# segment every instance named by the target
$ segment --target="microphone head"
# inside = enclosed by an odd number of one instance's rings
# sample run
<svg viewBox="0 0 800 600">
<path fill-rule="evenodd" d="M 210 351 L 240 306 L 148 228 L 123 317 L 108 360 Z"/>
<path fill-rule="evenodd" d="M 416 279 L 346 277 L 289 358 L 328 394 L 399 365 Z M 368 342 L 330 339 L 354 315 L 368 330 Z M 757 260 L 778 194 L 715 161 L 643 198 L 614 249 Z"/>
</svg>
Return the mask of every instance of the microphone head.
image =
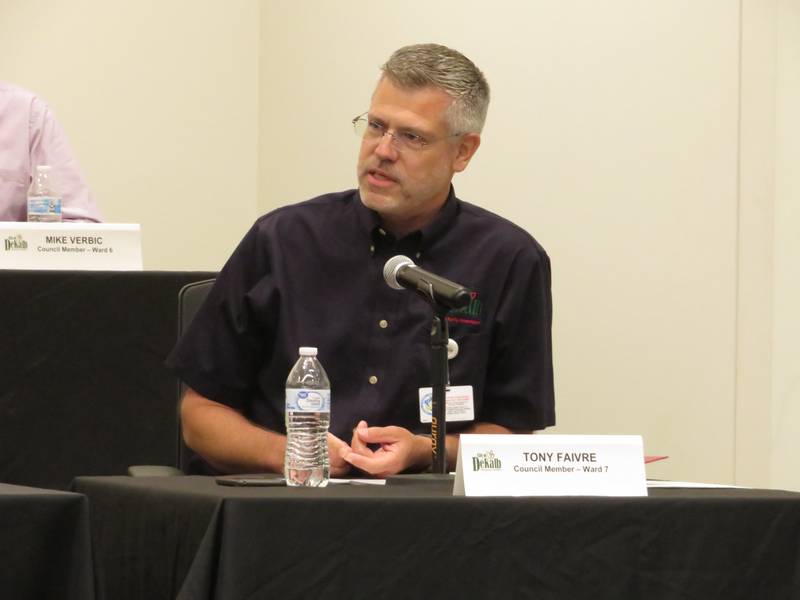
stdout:
<svg viewBox="0 0 800 600">
<path fill-rule="evenodd" d="M 399 290 L 404 288 L 397 280 L 397 274 L 400 268 L 408 266 L 415 266 L 414 262 L 409 258 L 403 255 L 397 255 L 386 261 L 383 271 L 383 275 L 386 282 L 391 288 Z"/>
</svg>

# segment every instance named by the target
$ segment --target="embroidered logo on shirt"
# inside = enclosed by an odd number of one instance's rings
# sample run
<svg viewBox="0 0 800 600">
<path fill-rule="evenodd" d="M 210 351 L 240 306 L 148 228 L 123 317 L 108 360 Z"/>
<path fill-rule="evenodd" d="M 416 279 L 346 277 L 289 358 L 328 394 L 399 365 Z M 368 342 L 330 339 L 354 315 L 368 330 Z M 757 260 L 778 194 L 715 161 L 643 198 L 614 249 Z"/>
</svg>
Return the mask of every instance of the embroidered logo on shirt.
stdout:
<svg viewBox="0 0 800 600">
<path fill-rule="evenodd" d="M 470 294 L 471 298 L 470 302 L 466 307 L 451 311 L 447 317 L 448 323 L 458 323 L 476 326 L 481 324 L 483 308 L 481 300 L 478 297 L 478 293 L 473 290 Z"/>
</svg>

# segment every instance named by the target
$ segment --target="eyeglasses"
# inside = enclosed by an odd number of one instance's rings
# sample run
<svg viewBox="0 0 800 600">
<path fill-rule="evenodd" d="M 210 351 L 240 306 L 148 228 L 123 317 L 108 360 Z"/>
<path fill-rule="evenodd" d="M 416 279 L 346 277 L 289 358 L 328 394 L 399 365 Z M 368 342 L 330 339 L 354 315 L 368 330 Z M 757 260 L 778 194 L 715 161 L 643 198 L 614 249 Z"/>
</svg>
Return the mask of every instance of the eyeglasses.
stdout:
<svg viewBox="0 0 800 600">
<path fill-rule="evenodd" d="M 366 140 L 380 140 L 386 135 L 390 136 L 391 142 L 397 150 L 406 150 L 417 151 L 421 150 L 426 146 L 451 137 L 457 137 L 462 134 L 454 134 L 435 140 L 430 140 L 411 131 L 403 130 L 390 131 L 386 126 L 378 121 L 369 119 L 366 112 L 352 119 L 353 128 L 357 136 Z"/>
</svg>

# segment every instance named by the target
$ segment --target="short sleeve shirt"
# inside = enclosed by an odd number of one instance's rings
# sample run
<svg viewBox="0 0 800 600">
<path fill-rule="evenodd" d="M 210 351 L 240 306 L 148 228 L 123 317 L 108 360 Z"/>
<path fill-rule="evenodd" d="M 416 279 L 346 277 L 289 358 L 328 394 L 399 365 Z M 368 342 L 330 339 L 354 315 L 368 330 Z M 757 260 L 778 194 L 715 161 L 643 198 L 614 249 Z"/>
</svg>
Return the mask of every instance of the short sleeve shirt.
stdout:
<svg viewBox="0 0 800 600">
<path fill-rule="evenodd" d="M 450 384 L 473 386 L 475 420 L 531 431 L 555 424 L 551 340 L 550 262 L 544 250 L 527 232 L 501 217 L 456 198 L 453 190 L 437 218 L 425 228 L 398 240 L 381 228 L 379 215 L 363 205 L 357 190 L 329 194 L 270 212 L 256 221 L 221 271 L 202 308 L 168 359 L 168 364 L 194 391 L 238 410 L 253 421 L 273 431 L 284 432 L 285 381 L 301 346 L 314 346 L 331 382 L 331 433 L 347 441 L 361 418 L 373 426 L 398 425 L 419 434 L 429 432 L 429 424 L 420 423 L 419 388 L 431 386 L 430 339 L 433 310 L 424 298 L 411 291 L 391 289 L 383 280 L 383 266 L 390 257 L 403 253 L 422 268 L 472 289 L 471 304 L 448 315 L 449 336 L 459 344 L 459 354 L 449 362 Z M 466 427 L 469 422 L 447 423 L 450 433 Z"/>
</svg>

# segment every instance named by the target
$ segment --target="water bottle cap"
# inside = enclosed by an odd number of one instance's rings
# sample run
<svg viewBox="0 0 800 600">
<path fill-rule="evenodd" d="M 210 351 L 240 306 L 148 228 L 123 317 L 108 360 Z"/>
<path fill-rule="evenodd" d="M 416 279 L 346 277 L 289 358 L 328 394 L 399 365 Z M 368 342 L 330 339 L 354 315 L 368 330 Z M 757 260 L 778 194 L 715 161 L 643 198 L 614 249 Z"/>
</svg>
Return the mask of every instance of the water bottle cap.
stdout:
<svg viewBox="0 0 800 600">
<path fill-rule="evenodd" d="M 37 165 L 35 169 L 39 172 L 50 172 L 51 170 L 51 166 L 49 165 Z"/>
<path fill-rule="evenodd" d="M 299 354 L 302 356 L 316 356 L 318 351 L 316 347 L 300 347 L 299 350 Z"/>
</svg>

